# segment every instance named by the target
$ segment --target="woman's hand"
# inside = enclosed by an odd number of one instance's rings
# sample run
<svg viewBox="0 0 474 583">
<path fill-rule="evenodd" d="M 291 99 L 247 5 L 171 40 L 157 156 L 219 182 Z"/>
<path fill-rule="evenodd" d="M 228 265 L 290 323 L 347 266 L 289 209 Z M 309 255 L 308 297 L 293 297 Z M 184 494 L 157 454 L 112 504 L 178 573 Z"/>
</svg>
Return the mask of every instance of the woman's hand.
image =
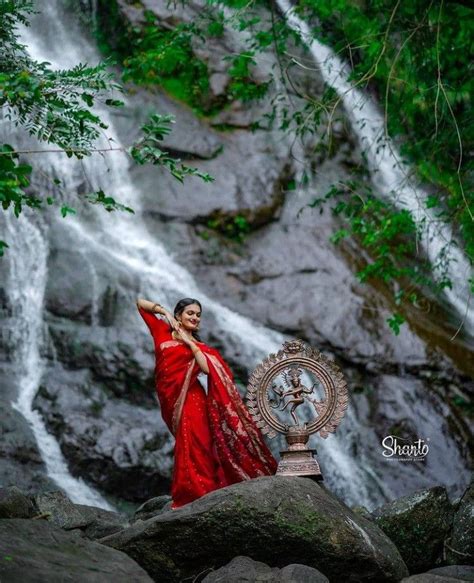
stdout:
<svg viewBox="0 0 474 583">
<path fill-rule="evenodd" d="M 178 327 L 176 330 L 176 335 L 177 339 L 181 339 L 184 342 L 189 345 L 194 342 L 194 340 L 190 334 L 182 327 L 181 323 L 178 323 Z"/>
<path fill-rule="evenodd" d="M 173 330 L 178 331 L 179 331 L 180 325 L 180 324 L 169 311 L 167 311 L 163 314 L 166 319 L 170 325 Z"/>
</svg>

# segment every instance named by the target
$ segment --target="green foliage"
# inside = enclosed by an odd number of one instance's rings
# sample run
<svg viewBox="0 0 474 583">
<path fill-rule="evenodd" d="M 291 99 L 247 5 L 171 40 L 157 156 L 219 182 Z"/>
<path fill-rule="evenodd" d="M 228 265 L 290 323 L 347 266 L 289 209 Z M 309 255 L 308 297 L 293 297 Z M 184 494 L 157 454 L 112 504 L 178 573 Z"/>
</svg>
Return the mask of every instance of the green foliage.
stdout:
<svg viewBox="0 0 474 583">
<path fill-rule="evenodd" d="M 158 164 L 168 169 L 175 178 L 182 183 L 185 177 L 190 175 L 199 177 L 206 182 L 210 182 L 214 179 L 207 173 L 201 172 L 194 168 L 189 167 L 181 163 L 179 159 L 173 158 L 159 148 L 159 144 L 170 131 L 170 124 L 174 123 L 174 117 L 169 115 L 163 116 L 156 114 L 150 117 L 150 122 L 142 127 L 143 137 L 130 149 L 130 153 L 133 159 L 139 164 L 151 163 L 155 165 Z"/>
<path fill-rule="evenodd" d="M 331 205 L 332 212 L 342 220 L 345 226 L 333 234 L 331 238 L 332 242 L 337 244 L 349 237 L 357 239 L 359 246 L 367 250 L 367 256 L 364 260 L 365 265 L 356 273 L 360 282 L 365 283 L 375 279 L 382 281 L 393 289 L 395 304 L 400 307 L 405 303 L 416 305 L 420 302 L 420 290 L 429 290 L 436 295 L 452 285 L 446 274 L 449 257 L 446 252 L 441 256 L 434 275 L 432 265 L 417 253 L 416 242 L 421 233 L 422 225 L 417 225 L 408 211 L 397 209 L 393 203 L 377 199 L 369 188 L 356 181 L 349 181 L 333 187 L 322 197 L 317 197 L 307 206 L 322 209 L 327 204 Z M 393 314 L 387 321 L 393 332 L 398 335 L 405 318 L 400 312 Z"/>
<path fill-rule="evenodd" d="M 124 70 L 123 77 L 124 81 L 130 80 L 139 85 L 158 85 L 163 87 L 171 94 L 177 98 L 190 104 L 195 108 L 203 110 L 207 108 L 209 84 L 209 77 L 206 64 L 194 55 L 191 42 L 193 37 L 200 34 L 195 24 L 180 24 L 172 29 L 161 28 L 156 21 L 156 17 L 150 12 L 146 12 L 146 25 L 142 28 L 133 29 L 132 37 L 127 44 L 126 55 L 123 61 Z"/>
<path fill-rule="evenodd" d="M 239 99 L 245 102 L 253 100 L 259 99 L 265 96 L 269 89 L 270 81 L 262 83 L 258 83 L 252 80 L 252 75 L 251 70 L 256 64 L 254 57 L 254 51 L 245 51 L 234 57 L 225 57 L 233 63 L 228 72 L 231 78 L 231 81 L 228 88 L 228 98 L 233 99 Z"/>
<path fill-rule="evenodd" d="M 6 119 L 12 119 L 15 125 L 20 125 L 39 140 L 58 145 L 70 156 L 74 155 L 79 158 L 89 154 L 93 143 L 100 135 L 100 130 L 108 128 L 89 108 L 94 105 L 94 100 L 121 88 L 111 78 L 104 63 L 95 67 L 79 64 L 71 70 L 57 71 L 51 70 L 48 63 L 36 61 L 30 58 L 24 45 L 19 42 L 17 31 L 18 23 L 27 24 L 27 16 L 33 12 L 32 3 L 26 2 L 3 2 L 0 11 L 0 104 L 4 109 Z M 108 103 L 115 106 L 122 103 L 113 99 Z"/>
<path fill-rule="evenodd" d="M 394 333 L 395 335 L 399 335 L 400 331 L 400 326 L 406 321 L 404 317 L 400 314 L 398 313 L 394 313 L 391 317 L 387 319 L 387 322 Z"/>
<path fill-rule="evenodd" d="M 21 0 L 16 2 L 3 0 L 0 4 L 0 105 L 3 109 L 4 116 L 42 142 L 55 144 L 57 149 L 40 151 L 64 152 L 69 157 L 83 158 L 99 151 L 94 145 L 107 126 L 92 109 L 98 100 L 113 108 L 122 107 L 124 102 L 115 98 L 114 93 L 123 89 L 113 81 L 105 62 L 93 67 L 81 63 L 69 70 L 56 71 L 49 68 L 49 63 L 34 61 L 28 54 L 25 46 L 19 42 L 18 24 L 28 25 L 28 17 L 34 12 L 32 2 Z M 0 143 L 0 201 L 4 212 L 11 207 L 17 219 L 25 206 L 38 209 L 57 204 L 53 196 L 42 197 L 27 193 L 32 172 L 32 166 L 20 162 L 19 155 L 11 145 Z M 194 175 L 207 181 L 213 180 L 209 175 L 184 165 L 159 148 L 158 144 L 169 131 L 174 119 L 170 116 L 155 115 L 143 127 L 143 136 L 129 148 L 130 155 L 139 164 L 150 162 L 164 167 L 181 183 L 186 176 Z M 83 197 L 88 203 L 102 205 L 108 211 L 134 211 L 100 190 Z M 59 204 L 62 218 L 76 213 L 76 209 L 65 204 Z M 172 59 L 169 51 L 163 58 L 171 73 L 177 73 L 170 64 Z M 0 241 L 0 258 L 9 245 L 4 241 Z M 50 177 L 55 187 L 61 187 L 61 180 Z M 177 34 L 176 43 L 184 40 Z"/>
<path fill-rule="evenodd" d="M 474 82 L 471 72 L 472 11 L 462 0 L 437 3 L 420 0 L 409 2 L 342 0 L 298 0 L 297 9 L 302 18 L 313 27 L 314 37 L 330 46 L 352 66 L 352 81 L 355 86 L 374 95 L 385 110 L 386 133 L 394 139 L 402 154 L 412 165 L 416 174 L 414 178 L 427 186 L 426 207 L 435 211 L 436 220 L 450 223 L 454 234 L 469 259 L 474 260 L 474 192 L 472 159 L 467 155 L 473 148 L 472 97 Z M 347 224 L 331 237 L 335 244 L 347 237 L 356 237 L 371 257 L 357 275 L 362 282 L 377 278 L 391 285 L 399 307 L 405 300 L 415 304 L 420 297 L 416 290 L 437 293 L 453 285 L 446 275 L 451 243 L 447 242 L 433 266 L 417 253 L 416 242 L 422 228 L 429 228 L 428 219 L 417 225 L 408 211 L 399 211 L 394 204 L 379 201 L 359 183 L 359 175 L 366 172 L 365 160 L 361 167 L 353 167 L 353 184 L 334 188 L 319 203 L 330 203 Z M 300 138 L 317 133 L 322 124 L 330 124 L 341 98 L 329 88 L 318 98 L 301 86 L 293 73 L 302 66 L 312 70 L 310 60 L 294 56 L 293 45 L 302 43 L 281 18 L 277 19 L 271 7 L 269 18 L 261 9 L 262 3 L 256 1 L 243 5 L 224 0 L 212 4 L 235 9 L 225 24 L 248 34 L 247 52 L 230 58 L 235 65 L 231 70 L 245 87 L 245 54 L 253 63 L 259 54 L 272 49 L 279 63 L 267 85 L 276 87 L 276 80 L 300 100 L 289 105 L 282 91 L 277 91 L 272 100 L 273 109 L 255 126 L 261 128 L 275 126 Z M 330 156 L 337 144 L 330 139 L 317 145 L 313 154 Z M 398 333 L 403 316 L 398 312 L 388 321 L 394 332 Z"/>
<path fill-rule="evenodd" d="M 205 9 L 194 23 L 179 23 L 174 28 L 163 27 L 155 15 L 149 11 L 144 12 L 146 23 L 142 26 L 126 30 L 119 18 L 115 13 L 116 27 L 124 31 L 124 37 L 107 38 L 99 32 L 101 48 L 108 54 L 112 53 L 123 64 L 123 81 L 131 81 L 138 85 L 149 87 L 158 86 L 163 88 L 173 97 L 190 105 L 198 115 L 209 116 L 215 115 L 233 101 L 239 99 L 243 101 L 258 100 L 267 94 L 270 82 L 256 82 L 253 78 L 253 71 L 255 64 L 253 48 L 223 58 L 231 62 L 228 72 L 231 80 L 223 95 L 218 98 L 213 97 L 210 92 L 209 72 L 207 63 L 196 56 L 196 46 L 205 47 L 209 39 L 222 36 L 229 21 L 222 10 Z M 239 30 L 243 30 L 260 19 L 247 20 L 243 18 L 232 24 Z M 269 41 L 259 37 L 254 47 L 263 47 Z M 106 27 L 113 24 L 103 22 Z"/>
<path fill-rule="evenodd" d="M 420 0 L 394 3 L 390 0 L 380 0 L 362 4 L 356 0 L 299 0 L 298 7 L 303 17 L 320 23 L 315 29 L 318 39 L 326 42 L 353 65 L 352 80 L 361 88 L 369 86 L 378 95 L 385 112 L 388 134 L 401 140 L 401 153 L 415 165 L 419 178 L 435 190 L 425 201 L 427 208 L 436 208 L 441 219 L 451 223 L 455 231 L 462 237 L 466 254 L 474 260 L 474 186 L 472 161 L 468 154 L 474 143 L 474 125 L 472 121 L 472 102 L 474 83 L 472 72 L 472 9 L 456 1 L 437 3 Z"/>
<path fill-rule="evenodd" d="M 0 199 L 3 210 L 7 210 L 12 204 L 15 216 L 18 217 L 21 212 L 23 205 L 37 208 L 41 202 L 40 199 L 26 195 L 24 190 L 29 184 L 29 177 L 32 170 L 31 166 L 18 163 L 19 156 L 15 154 L 12 147 L 8 145 L 0 145 Z"/>
<path fill-rule="evenodd" d="M 241 244 L 244 240 L 246 235 L 251 231 L 251 227 L 246 217 L 240 214 L 233 216 L 217 216 L 208 220 L 207 227 L 222 234 L 227 238 L 235 241 Z M 202 238 L 206 238 L 205 234 Z"/>
</svg>

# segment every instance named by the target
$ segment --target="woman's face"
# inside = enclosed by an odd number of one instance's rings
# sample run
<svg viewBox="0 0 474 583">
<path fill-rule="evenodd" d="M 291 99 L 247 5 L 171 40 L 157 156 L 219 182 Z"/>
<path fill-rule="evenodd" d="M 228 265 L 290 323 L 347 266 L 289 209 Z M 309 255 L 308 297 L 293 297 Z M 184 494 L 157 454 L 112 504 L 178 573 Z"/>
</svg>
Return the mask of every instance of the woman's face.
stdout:
<svg viewBox="0 0 474 583">
<path fill-rule="evenodd" d="M 181 319 L 182 324 L 185 329 L 191 332 L 196 331 L 199 327 L 201 315 L 201 310 L 198 304 L 193 303 L 185 307 L 178 319 Z"/>
</svg>

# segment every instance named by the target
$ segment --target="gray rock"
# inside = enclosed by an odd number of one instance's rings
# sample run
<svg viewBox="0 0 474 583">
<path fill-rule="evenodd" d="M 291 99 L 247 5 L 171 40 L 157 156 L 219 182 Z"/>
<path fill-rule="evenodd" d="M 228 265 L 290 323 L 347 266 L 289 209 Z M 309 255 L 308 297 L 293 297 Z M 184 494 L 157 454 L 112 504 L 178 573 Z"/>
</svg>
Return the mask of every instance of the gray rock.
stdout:
<svg viewBox="0 0 474 583">
<path fill-rule="evenodd" d="M 330 159 L 311 150 L 311 144 L 300 146 L 277 130 L 250 132 L 246 127 L 261 116 L 268 104 L 233 103 L 213 120 L 198 119 L 189 108 L 162 94 L 139 89 L 112 120 L 122 144 L 130 144 L 144 119 L 156 111 L 174 113 L 177 121 L 163 146 L 217 178 L 211 186 L 191 177 L 182 186 L 156 167 L 134 167 L 131 171 L 143 211 L 131 218 L 157 238 L 211 298 L 260 324 L 307 340 L 340 359 L 355 391 L 351 393 L 350 412 L 338 432 L 345 459 L 357 459 L 360 474 L 354 478 L 358 488 L 350 490 L 344 467 L 336 464 L 328 447 L 320 453 L 329 486 L 351 504 L 374 505 L 416 489 L 441 483 L 463 492 L 469 478 L 469 463 L 461 413 L 453 406 L 446 386 L 472 385 L 471 379 L 459 377 L 449 355 L 463 366 L 472 361 L 472 349 L 467 340 L 452 341 L 446 318 L 435 319 L 418 309 L 411 319 L 415 327 L 404 326 L 396 338 L 386 323 L 392 309 L 383 289 L 358 285 L 354 273 L 367 258 L 355 243 L 334 247 L 327 238 L 342 225 L 330 213 L 304 207 L 317 196 L 324 196 L 332 185 L 348 177 L 347 168 L 360 160 L 360 151 L 341 114 L 333 130 L 339 148 Z M 105 491 L 140 502 L 167 490 L 171 471 L 170 439 L 155 427 L 161 422 L 154 398 L 150 339 L 132 304 L 139 287 L 152 287 L 147 275 L 138 275 L 127 262 L 108 253 L 106 228 L 75 194 L 88 190 L 81 167 L 67 166 L 68 183 L 80 214 L 85 238 L 55 214 L 46 214 L 49 255 L 44 318 L 50 341 L 43 348 L 46 364 L 57 360 L 62 365 L 48 367 L 43 388 L 34 405 L 42 412 L 47 428 L 57 439 L 74 475 L 83 476 Z M 0 385 L 6 401 L 0 431 L 0 474 L 3 485 L 16 484 L 30 492 L 52 487 L 28 424 L 9 405 L 17 397 L 14 366 L 6 361 L 15 352 L 6 335 L 14 323 L 4 281 L 8 280 L 8 263 L 0 268 L 0 302 L 5 307 L 0 328 L 6 342 L 0 342 Z M 422 464 L 387 464 L 381 454 L 380 440 L 389 430 L 398 428 L 430 437 L 437 450 Z M 220 326 L 218 314 L 209 314 L 204 306 L 203 339 L 220 349 L 244 382 L 255 362 L 233 330 Z M 167 26 L 193 21 L 202 8 L 199 2 L 171 5 L 165 0 L 146 0 L 140 4 L 119 0 L 125 21 L 115 33 L 126 31 L 129 24 L 143 23 L 143 8 L 153 10 Z M 245 41 L 227 29 L 221 39 L 212 42 L 205 54 L 196 46 L 196 51 L 209 65 L 213 95 L 222 96 L 229 63 L 222 61 L 222 54 L 237 53 Z M 249 219 L 253 230 L 240 245 L 207 226 L 208 219 L 231 220 L 241 213 Z M 292 67 L 294 85 L 300 92 L 318 96 L 325 88 L 317 72 Z M 292 162 L 299 154 L 315 168 L 318 178 L 307 188 L 287 189 L 288 180 L 302 168 Z M 169 305 L 189 292 L 165 282 L 157 299 Z M 101 176 L 100 163 L 90 171 L 92 182 L 112 188 L 106 162 Z M 116 2 L 99 2 L 98 20 L 105 26 Z M 266 64 L 258 62 L 255 73 L 259 81 L 266 80 Z M 143 248 L 139 261 L 154 261 L 150 248 Z M 262 55 L 270 67 L 275 61 Z M 298 55 L 299 47 L 291 47 L 293 55 Z"/>
<path fill-rule="evenodd" d="M 154 516 L 170 509 L 171 504 L 172 500 L 171 496 L 167 495 L 163 495 L 151 499 L 142 504 L 134 513 L 134 520 L 146 520 Z"/>
<path fill-rule="evenodd" d="M 86 538 L 93 540 L 97 540 L 126 528 L 129 524 L 127 518 L 115 512 L 108 511 L 103 509 L 89 506 L 76 504 L 76 508 L 80 511 L 86 521 L 86 526 L 81 528 L 81 534 Z"/>
<path fill-rule="evenodd" d="M 474 581 L 474 567 L 465 565 L 451 565 L 432 569 L 425 573 L 414 575 L 403 579 L 400 583 L 454 583 L 462 581 L 466 582 L 470 582 Z"/>
<path fill-rule="evenodd" d="M 0 488 L 0 518 L 7 519 L 16 518 L 30 518 L 36 514 L 36 510 L 34 505 L 30 498 L 26 496 L 15 486 L 12 486 L 8 488 Z"/>
<path fill-rule="evenodd" d="M 0 487 L 16 486 L 24 493 L 32 493 L 51 489 L 55 484 L 46 476 L 46 469 L 40 454 L 31 428 L 24 417 L 17 410 L 13 409 L 11 399 L 0 399 L 0 408 L 2 412 L 0 426 Z M 9 379 L 16 377 L 10 367 L 5 367 L 4 375 L 0 364 L 0 385 L 8 397 Z M 12 388 L 11 393 L 16 394 L 18 387 Z"/>
<path fill-rule="evenodd" d="M 95 540 L 114 533 L 128 526 L 128 520 L 118 513 L 90 506 L 77 504 L 72 503 L 66 495 L 61 491 L 54 491 L 41 494 L 33 497 L 39 514 L 44 516 L 51 523 L 65 530 L 78 530 L 82 536 L 91 540 Z"/>
<path fill-rule="evenodd" d="M 427 490 L 422 490 L 389 503 L 375 510 L 372 515 L 376 523 L 396 545 L 408 568 L 411 573 L 419 573 L 440 563 L 442 557 L 444 540 L 452 525 L 453 513 L 445 488 L 441 487 L 435 487 Z"/>
<path fill-rule="evenodd" d="M 302 564 L 319 569 L 330 579 L 348 581 L 398 581 L 409 572 L 394 545 L 375 524 L 355 514 L 330 493 L 312 480 L 295 477 L 262 477 L 217 490 L 181 508 L 163 513 L 145 522 L 138 522 L 125 530 L 105 538 L 99 542 L 124 551 L 141 564 L 156 581 L 178 581 L 224 565 L 237 555 L 251 556 L 254 560 L 281 567 L 289 562 Z"/>
<path fill-rule="evenodd" d="M 144 570 L 125 554 L 84 539 L 42 520 L 33 521 L 29 520 L 13 519 L 0 521 L 0 546 L 2 553 L 0 564 L 0 580 L 4 583 L 36 583 L 40 582 L 59 583 L 66 581 L 73 583 L 103 583 L 107 581 L 149 583 L 151 579 Z"/>
<path fill-rule="evenodd" d="M 372 516 L 371 514 L 366 507 L 362 506 L 352 506 L 352 511 L 368 520 L 372 520 Z"/>
<path fill-rule="evenodd" d="M 474 480 L 472 480 L 470 485 L 466 490 L 460 502 L 459 507 L 454 515 L 452 532 L 446 542 L 447 556 L 447 562 L 453 565 L 459 564 L 470 565 L 474 565 Z"/>
<path fill-rule="evenodd" d="M 319 571 L 317 569 L 300 564 L 291 564 L 281 569 L 277 581 L 279 583 L 329 583 L 328 578 Z"/>
<path fill-rule="evenodd" d="M 436 568 L 431 570 L 427 573 L 433 574 L 439 576 L 445 576 L 457 579 L 463 581 L 474 581 L 474 566 L 464 565 L 450 565 Z"/>
<path fill-rule="evenodd" d="M 48 492 L 35 496 L 34 499 L 39 513 L 45 515 L 49 522 L 65 530 L 70 530 L 85 527 L 88 521 L 83 514 L 69 499 L 63 491 L 57 490 L 56 491 Z"/>
<path fill-rule="evenodd" d="M 254 582 L 265 583 L 275 583 L 277 575 L 280 572 L 278 568 L 271 568 L 263 562 L 253 560 L 252 558 L 245 556 L 238 556 L 233 559 L 226 565 L 210 573 L 203 579 L 203 583 L 220 583 L 224 581 L 227 583 L 248 583 Z"/>
<path fill-rule="evenodd" d="M 282 569 L 272 568 L 264 563 L 254 560 L 246 556 L 240 556 L 234 558 L 230 563 L 210 573 L 203 579 L 203 583 L 303 583 L 329 583 L 328 579 L 316 569 L 309 567 L 305 565 L 297 564 L 288 565 Z"/>
<path fill-rule="evenodd" d="M 123 499 L 139 502 L 149 499 L 154 493 L 168 492 L 172 467 L 172 456 L 174 441 L 163 422 L 157 405 L 151 410 L 132 405 L 123 400 L 111 399 L 91 380 L 87 371 L 62 371 L 57 368 L 44 375 L 43 384 L 33 404 L 41 413 L 49 430 L 56 434 L 62 450 L 69 461 L 72 474 L 87 476 L 88 481 L 95 483 L 102 491 L 116 494 Z"/>
<path fill-rule="evenodd" d="M 459 582 L 459 579 L 450 577 L 445 575 L 437 575 L 429 573 L 424 573 L 411 576 L 407 578 L 402 579 L 401 583 L 455 583 Z"/>
</svg>

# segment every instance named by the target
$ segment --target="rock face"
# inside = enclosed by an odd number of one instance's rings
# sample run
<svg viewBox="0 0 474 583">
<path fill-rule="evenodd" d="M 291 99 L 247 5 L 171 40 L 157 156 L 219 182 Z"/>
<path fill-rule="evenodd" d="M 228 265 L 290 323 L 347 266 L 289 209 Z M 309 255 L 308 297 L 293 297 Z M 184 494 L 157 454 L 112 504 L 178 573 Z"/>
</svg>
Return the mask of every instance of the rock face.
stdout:
<svg viewBox="0 0 474 583">
<path fill-rule="evenodd" d="M 372 514 L 376 523 L 395 544 L 411 573 L 419 573 L 441 562 L 444 548 L 444 540 L 448 534 L 452 525 L 453 513 L 445 488 L 437 487 L 417 492 L 387 504 L 375 510 Z"/>
<path fill-rule="evenodd" d="M 157 403 L 151 408 L 132 404 L 125 399 L 115 399 L 103 392 L 90 371 L 84 370 L 72 372 L 57 367 L 46 374 L 34 404 L 40 410 L 50 429 L 59 436 L 60 445 L 70 464 L 71 471 L 77 475 L 85 475 L 105 492 L 116 493 L 125 500 L 140 501 L 149 498 L 151 493 L 159 493 L 168 490 L 171 475 L 174 441 L 160 417 Z"/>
<path fill-rule="evenodd" d="M 171 496 L 167 495 L 156 497 L 149 500 L 136 509 L 133 518 L 135 520 L 146 520 L 163 512 L 171 509 L 171 504 L 172 500 Z"/>
<path fill-rule="evenodd" d="M 26 495 L 14 486 L 0 489 L 0 519 L 42 519 L 64 530 L 74 532 L 86 538 L 94 540 L 121 530 L 129 525 L 128 520 L 121 514 L 95 507 L 72 503 L 64 493 L 58 490 L 45 492 L 32 496 Z"/>
<path fill-rule="evenodd" d="M 203 579 L 202 583 L 221 583 L 224 581 L 228 583 L 261 582 L 270 583 L 329 583 L 329 579 L 317 570 L 308 566 L 299 564 L 288 565 L 282 569 L 272 568 L 263 563 L 244 556 L 240 556 L 235 558 L 228 564 L 210 573 Z"/>
<path fill-rule="evenodd" d="M 139 293 L 172 307 L 178 299 L 196 291 L 221 305 L 214 311 L 209 300 L 203 310 L 203 339 L 220 350 L 244 383 L 260 355 L 245 346 L 254 321 L 270 338 L 273 330 L 308 341 L 339 361 L 350 383 L 350 414 L 341 426 L 338 456 L 332 456 L 331 443 L 318 454 L 330 488 L 351 504 L 362 504 L 369 508 L 421 487 L 444 483 L 460 495 L 469 480 L 468 422 L 452 399 L 472 388 L 472 380 L 455 367 L 457 362 L 472 372 L 472 348 L 467 339 L 448 342 L 453 333 L 420 313 L 395 338 L 386 321 L 393 309 L 383 290 L 360 285 L 353 274 L 364 256 L 356 244 L 335 248 L 328 237 L 342 225 L 328 212 L 319 213 L 307 206 L 348 175 L 348 169 L 361 158 L 356 141 L 345 128 L 343 111 L 334 134 L 340 146 L 332 157 L 300 155 L 316 170 L 316 179 L 306 188 L 299 185 L 300 167 L 295 161 L 294 139 L 277 130 L 251 132 L 250 126 L 264 114 L 266 103 L 232 103 L 215 118 L 204 119 L 159 90 L 153 92 L 135 88 L 122 115 L 109 121 L 118 142 L 128 145 L 150 112 L 172 113 L 177 121 L 164 146 L 194 166 L 215 176 L 216 181 L 207 185 L 193 178 L 181 185 L 157 167 L 134 167 L 128 174 L 125 162 L 74 167 L 43 169 L 66 182 L 76 204 L 90 185 L 83 176 L 118 198 L 137 192 L 137 209 L 121 242 L 113 238 L 118 224 L 112 215 L 104 223 L 89 209 L 81 209 L 82 222 L 74 230 L 63 220 L 46 214 L 44 234 L 48 249 L 43 314 L 45 340 L 38 349 L 44 359 L 44 372 L 34 406 L 59 444 L 72 472 L 104 491 L 137 503 L 169 491 L 173 441 L 163 426 L 154 394 L 152 342 L 133 303 Z M 0 338 L 0 407 L 0 473 L 3 485 L 17 484 L 26 491 L 48 490 L 52 485 L 29 425 L 10 404 L 18 397 L 17 368 L 7 333 Z M 122 0 L 117 3 L 125 18 L 134 25 L 143 22 L 143 8 L 154 11 L 169 26 L 191 21 L 200 8 L 194 1 L 172 10 L 165 0 L 132 3 Z M 431 451 L 424 463 L 402 464 L 385 462 L 379 441 L 389 433 L 408 439 L 431 438 Z M 226 89 L 228 63 L 220 58 L 240 42 L 230 30 L 198 55 L 210 65 L 212 96 L 217 97 Z M 59 38 L 79 39 L 78 45 L 88 48 L 81 61 L 97 59 L 88 39 L 52 6 L 42 33 L 44 46 L 55 46 Z M 8 256 L 0 262 L 0 314 L 2 329 L 15 329 L 20 305 L 11 305 Z M 295 81 L 316 96 L 325 89 L 318 74 L 299 71 Z M 226 235 L 226 227 L 238 217 L 244 217 L 251 230 L 240 243 Z M 246 316 L 251 324 L 241 330 L 222 322 L 221 314 L 226 308 Z M 97 2 L 102 15 L 114 9 L 115 2 Z M 259 63 L 254 72 L 258 79 L 265 79 L 265 67 Z M 40 178 L 35 188 L 42 192 L 45 186 Z M 139 235 L 127 238 L 135 226 Z M 55 34 L 54 22 L 64 34 Z M 290 96 L 298 108 L 297 95 Z"/>
<path fill-rule="evenodd" d="M 448 562 L 453 565 L 459 564 L 474 565 L 474 480 L 466 490 L 462 498 L 453 520 L 453 526 L 447 547 L 447 552 Z"/>
<path fill-rule="evenodd" d="M 411 576 L 402 580 L 401 583 L 456 583 L 461 582 L 474 581 L 474 567 L 462 565 L 453 565 L 432 569 L 424 573 Z"/>
<path fill-rule="evenodd" d="M 13 486 L 9 488 L 0 488 L 0 519 L 21 518 L 31 518 L 36 512 L 35 506 L 30 498 L 24 494 L 17 487 Z"/>
<path fill-rule="evenodd" d="M 94 540 L 98 539 L 118 531 L 128 526 L 128 520 L 116 512 L 107 511 L 100 508 L 72 503 L 62 491 L 53 491 L 37 495 L 33 499 L 38 515 L 45 517 L 51 523 L 65 530 L 78 532 L 83 537 Z"/>
<path fill-rule="evenodd" d="M 139 583 L 150 583 L 151 579 L 144 570 L 125 554 L 84 539 L 74 534 L 65 532 L 61 528 L 40 520 L 35 521 L 18 519 L 0 520 L 0 547 L 2 551 L 2 559 L 0 563 L 0 578 L 3 583 L 36 583 L 43 581 L 50 583 L 60 583 L 66 580 L 76 583 L 103 583 L 107 581 L 131 581 Z"/>
<path fill-rule="evenodd" d="M 275 567 L 283 567 L 291 563 L 301 563 L 319 570 L 332 581 L 398 581 L 409 572 L 394 545 L 375 524 L 355 514 L 321 486 L 307 478 L 263 477 L 218 490 L 180 509 L 165 512 L 145 522 L 139 522 L 123 531 L 102 539 L 102 543 L 123 551 L 133 558 L 157 581 L 180 581 L 211 569 L 216 569 L 224 565 L 237 555 L 243 555 Z"/>
</svg>

